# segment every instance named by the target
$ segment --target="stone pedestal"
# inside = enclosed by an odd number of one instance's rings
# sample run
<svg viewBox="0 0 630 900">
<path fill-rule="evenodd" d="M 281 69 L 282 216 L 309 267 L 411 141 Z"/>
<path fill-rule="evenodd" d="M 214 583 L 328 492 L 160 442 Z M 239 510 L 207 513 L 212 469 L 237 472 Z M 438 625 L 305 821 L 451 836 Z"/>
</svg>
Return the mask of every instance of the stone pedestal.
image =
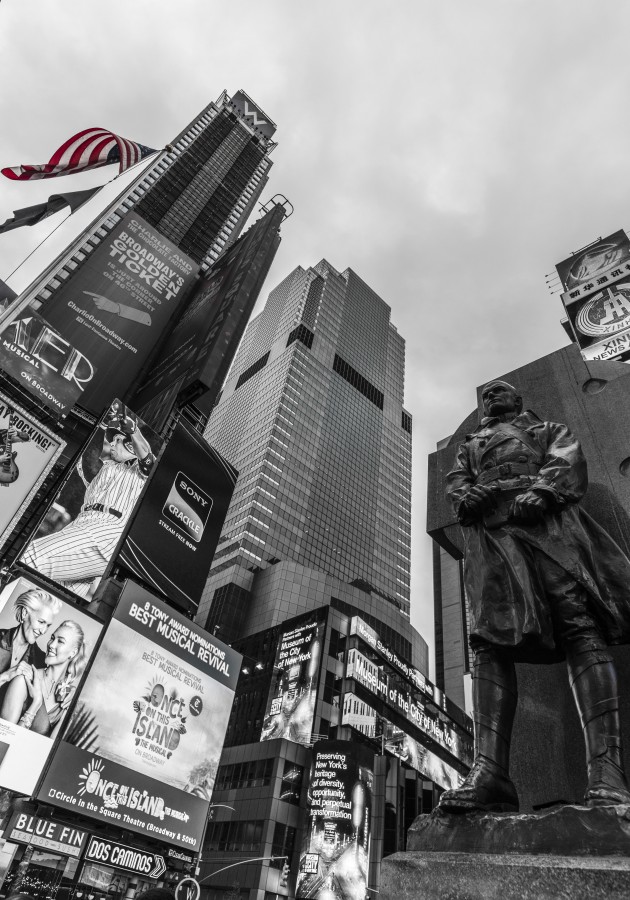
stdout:
<svg viewBox="0 0 630 900">
<path fill-rule="evenodd" d="M 447 853 L 412 851 L 393 855 L 383 860 L 381 872 L 380 900 L 627 900 L 630 895 L 630 860 L 626 857 L 576 857 L 467 853 Z"/>
<path fill-rule="evenodd" d="M 438 812 L 417 818 L 409 831 L 407 851 L 382 860 L 380 900 L 521 900 L 557 900 L 563 898 L 575 900 L 611 900 L 630 897 L 630 806 L 590 808 L 575 806 L 563 806 L 533 814 L 475 813 L 461 815 Z"/>
</svg>

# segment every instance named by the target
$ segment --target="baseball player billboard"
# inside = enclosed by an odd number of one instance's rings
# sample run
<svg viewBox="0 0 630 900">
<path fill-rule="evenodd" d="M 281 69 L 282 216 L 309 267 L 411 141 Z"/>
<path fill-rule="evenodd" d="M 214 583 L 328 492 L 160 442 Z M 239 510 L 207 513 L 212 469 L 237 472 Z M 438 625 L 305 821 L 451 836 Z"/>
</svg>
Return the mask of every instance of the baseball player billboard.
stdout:
<svg viewBox="0 0 630 900">
<path fill-rule="evenodd" d="M 79 404 L 97 415 L 111 397 L 127 391 L 163 334 L 168 323 L 181 306 L 188 287 L 197 275 L 199 266 L 175 245 L 134 212 L 129 212 L 90 254 L 83 265 L 64 282 L 43 305 L 41 313 L 52 328 L 90 363 L 93 370 L 90 378 L 82 382 Z"/>
<path fill-rule="evenodd" d="M 0 392 L 0 501 L 0 548 L 7 539 L 65 446 L 65 442 Z"/>
<path fill-rule="evenodd" d="M 101 623 L 62 600 L 52 591 L 44 590 L 26 578 L 20 577 L 8 583 L 0 593 L 0 786 L 27 795 L 32 794 L 53 746 L 55 738 L 61 727 L 102 628 Z"/>
<path fill-rule="evenodd" d="M 39 792 L 39 799 L 192 851 L 199 850 L 239 672 L 242 657 L 135 583 L 128 580 Z"/>
<path fill-rule="evenodd" d="M 78 462 L 71 470 L 59 492 L 51 504 L 34 536 L 25 547 L 19 562 L 86 601 L 91 599 L 137 503 L 139 496 L 152 472 L 163 441 L 119 400 L 114 400 L 89 439 Z"/>
<path fill-rule="evenodd" d="M 189 611 L 197 609 L 238 475 L 237 471 L 184 420 L 180 420 L 175 428 L 134 517 L 116 560 L 144 583 L 164 596 L 176 607 Z"/>
</svg>

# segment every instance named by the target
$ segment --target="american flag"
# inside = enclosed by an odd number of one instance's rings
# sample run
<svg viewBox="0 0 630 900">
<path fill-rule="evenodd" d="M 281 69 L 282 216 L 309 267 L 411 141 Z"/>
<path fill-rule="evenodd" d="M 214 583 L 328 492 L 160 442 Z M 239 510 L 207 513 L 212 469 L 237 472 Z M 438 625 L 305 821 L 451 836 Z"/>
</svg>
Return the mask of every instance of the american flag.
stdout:
<svg viewBox="0 0 630 900">
<path fill-rule="evenodd" d="M 83 130 L 66 141 L 53 155 L 47 164 L 39 165 L 26 165 L 4 168 L 0 171 L 9 179 L 22 181 L 55 177 L 88 170 L 115 163 L 120 163 L 119 174 L 156 151 L 136 142 L 128 140 L 105 129 L 95 127 Z"/>
</svg>

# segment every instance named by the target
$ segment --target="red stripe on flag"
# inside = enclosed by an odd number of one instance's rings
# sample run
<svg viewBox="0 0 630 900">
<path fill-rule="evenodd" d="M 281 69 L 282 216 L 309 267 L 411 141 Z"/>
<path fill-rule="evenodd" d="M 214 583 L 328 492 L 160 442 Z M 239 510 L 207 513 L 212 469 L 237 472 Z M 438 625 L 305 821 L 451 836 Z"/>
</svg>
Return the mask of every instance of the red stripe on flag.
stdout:
<svg viewBox="0 0 630 900">
<path fill-rule="evenodd" d="M 66 153 L 70 155 L 75 145 L 83 142 L 90 137 L 101 135 L 111 134 L 107 130 L 99 127 L 94 127 L 83 130 L 64 142 L 61 146 L 51 157 L 49 161 L 49 165 L 59 165 L 67 160 L 63 158 Z"/>
<path fill-rule="evenodd" d="M 118 147 L 120 160 L 119 172 L 121 173 L 144 157 L 140 145 L 104 129 L 95 127 L 81 131 L 66 141 L 52 156 L 48 163 L 37 166 L 25 165 L 0 169 L 4 176 L 12 180 L 22 181 L 60 176 L 103 166 L 115 161 L 107 158 L 114 145 Z M 154 152 L 147 148 L 147 152 Z"/>
</svg>

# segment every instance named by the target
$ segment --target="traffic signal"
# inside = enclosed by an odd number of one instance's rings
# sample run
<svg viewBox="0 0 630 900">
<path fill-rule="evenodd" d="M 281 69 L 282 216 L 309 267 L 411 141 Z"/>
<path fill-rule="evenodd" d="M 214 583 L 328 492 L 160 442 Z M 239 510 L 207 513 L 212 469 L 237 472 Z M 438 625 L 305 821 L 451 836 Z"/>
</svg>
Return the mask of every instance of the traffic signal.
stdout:
<svg viewBox="0 0 630 900">
<path fill-rule="evenodd" d="M 279 882 L 279 886 L 283 887 L 287 887 L 288 882 L 288 878 L 290 870 L 289 862 L 285 861 L 283 865 L 282 871 Z"/>
</svg>

